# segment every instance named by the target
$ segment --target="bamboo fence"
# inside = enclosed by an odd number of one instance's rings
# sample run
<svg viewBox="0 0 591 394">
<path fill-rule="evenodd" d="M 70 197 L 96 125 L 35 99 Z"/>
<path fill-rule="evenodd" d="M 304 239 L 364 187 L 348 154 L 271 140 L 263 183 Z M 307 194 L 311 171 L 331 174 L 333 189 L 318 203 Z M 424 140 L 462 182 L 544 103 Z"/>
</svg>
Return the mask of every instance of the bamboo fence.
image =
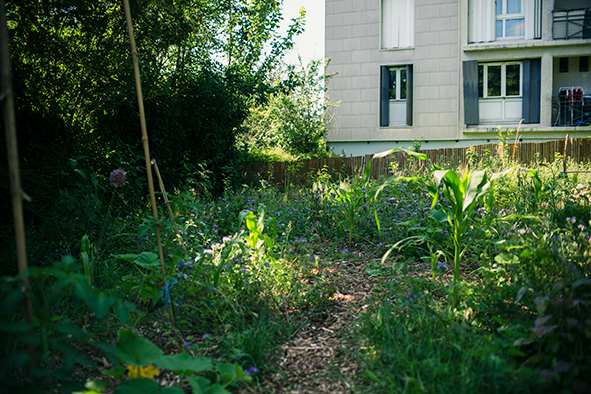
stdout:
<svg viewBox="0 0 591 394">
<path fill-rule="evenodd" d="M 275 163 L 246 163 L 243 168 L 243 179 L 248 184 L 264 181 L 274 185 L 302 184 L 317 176 L 318 172 L 322 170 L 331 175 L 339 175 L 345 177 L 362 174 L 372 155 L 354 157 L 342 157 L 306 160 L 290 163 L 283 162 Z M 560 155 L 576 163 L 588 163 L 591 158 L 591 138 L 569 138 L 567 145 L 565 140 L 556 140 L 541 142 L 528 142 L 508 143 L 507 151 L 510 158 L 520 164 L 527 165 L 537 162 L 552 162 Z M 446 148 L 427 150 L 420 150 L 434 163 L 443 167 L 456 166 L 468 166 L 471 157 L 477 163 L 481 164 L 499 155 L 503 148 L 500 143 L 493 143 L 457 148 Z M 377 179 L 387 175 L 389 170 L 393 167 L 404 168 L 412 165 L 420 167 L 425 164 L 416 160 L 410 161 L 404 152 L 395 152 L 391 155 L 374 160 L 371 166 L 371 179 Z"/>
</svg>

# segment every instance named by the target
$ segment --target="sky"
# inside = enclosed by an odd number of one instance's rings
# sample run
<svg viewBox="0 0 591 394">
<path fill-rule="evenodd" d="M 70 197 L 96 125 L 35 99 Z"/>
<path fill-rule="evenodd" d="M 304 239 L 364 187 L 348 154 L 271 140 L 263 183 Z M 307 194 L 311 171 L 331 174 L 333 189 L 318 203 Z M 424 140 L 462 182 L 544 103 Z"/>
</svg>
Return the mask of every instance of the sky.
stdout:
<svg viewBox="0 0 591 394">
<path fill-rule="evenodd" d="M 296 38 L 294 50 L 290 51 L 286 56 L 285 61 L 288 63 L 298 63 L 298 54 L 302 57 L 302 61 L 304 65 L 313 60 L 324 59 L 324 27 L 325 21 L 324 0 L 283 0 L 284 21 L 281 27 L 282 32 L 286 32 L 292 18 L 298 17 L 299 8 L 303 6 L 306 10 L 305 27 L 305 32 Z"/>
</svg>

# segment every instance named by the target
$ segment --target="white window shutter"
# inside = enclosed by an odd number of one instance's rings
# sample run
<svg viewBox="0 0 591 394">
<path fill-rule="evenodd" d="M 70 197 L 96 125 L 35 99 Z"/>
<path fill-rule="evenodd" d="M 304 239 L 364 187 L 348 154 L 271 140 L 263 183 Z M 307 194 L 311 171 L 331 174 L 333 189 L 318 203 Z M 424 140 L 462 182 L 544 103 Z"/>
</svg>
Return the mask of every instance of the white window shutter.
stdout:
<svg viewBox="0 0 591 394">
<path fill-rule="evenodd" d="M 525 0 L 524 10 L 525 16 L 525 40 L 537 39 L 541 39 L 541 0 Z"/>
<path fill-rule="evenodd" d="M 382 49 L 412 47 L 414 43 L 414 0 L 382 0 Z"/>
<path fill-rule="evenodd" d="M 470 42 L 490 42 L 495 40 L 495 23 L 496 19 L 495 8 L 495 0 L 469 0 L 469 6 Z"/>
</svg>

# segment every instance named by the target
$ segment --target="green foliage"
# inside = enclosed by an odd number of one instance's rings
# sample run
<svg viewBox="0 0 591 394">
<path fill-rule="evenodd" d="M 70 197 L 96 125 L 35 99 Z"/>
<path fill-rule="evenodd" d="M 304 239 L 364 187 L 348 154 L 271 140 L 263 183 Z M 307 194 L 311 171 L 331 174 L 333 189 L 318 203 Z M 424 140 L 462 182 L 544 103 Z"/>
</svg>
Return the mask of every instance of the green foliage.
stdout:
<svg viewBox="0 0 591 394">
<path fill-rule="evenodd" d="M 274 90 L 267 94 L 259 104 L 251 108 L 249 116 L 245 123 L 246 132 L 243 141 L 248 150 L 254 150 L 280 148 L 292 155 L 300 157 L 304 155 L 316 155 L 326 150 L 325 143 L 326 126 L 325 121 L 325 114 L 330 105 L 324 96 L 325 92 L 325 84 L 330 76 L 324 74 L 328 63 L 321 61 L 312 61 L 306 66 L 286 66 L 275 85 Z"/>
</svg>

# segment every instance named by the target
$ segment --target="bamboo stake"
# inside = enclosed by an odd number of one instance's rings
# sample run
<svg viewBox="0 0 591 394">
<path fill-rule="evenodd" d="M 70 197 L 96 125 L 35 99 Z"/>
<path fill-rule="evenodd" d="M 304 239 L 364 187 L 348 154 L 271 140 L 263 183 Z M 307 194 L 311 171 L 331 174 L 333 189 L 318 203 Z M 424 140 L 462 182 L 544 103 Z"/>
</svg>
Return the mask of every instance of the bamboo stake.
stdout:
<svg viewBox="0 0 591 394">
<path fill-rule="evenodd" d="M 159 170 L 154 158 L 151 162 L 154 167 L 162 194 L 168 209 L 170 219 L 174 226 L 175 231 L 181 240 L 181 246 L 188 258 L 188 254 L 185 245 L 185 241 L 179 229 L 176 225 L 174 218 L 174 215 L 170 206 L 170 201 L 166 193 L 165 187 Z"/>
<path fill-rule="evenodd" d="M 30 285 L 28 276 L 24 275 L 28 270 L 22 203 L 22 199 L 31 200 L 23 191 L 20 182 L 20 171 L 19 167 L 15 116 L 14 111 L 14 103 L 11 80 L 10 52 L 8 42 L 8 32 L 4 0 L 0 0 L 0 44 L 1 78 L 1 91 L 0 98 L 3 102 L 3 109 L 10 178 L 12 203 L 17 251 L 18 266 L 21 277 L 23 297 L 24 320 L 33 331 L 33 315 L 31 301 L 29 295 Z M 29 342 L 28 349 L 30 360 L 30 365 L 34 365 L 35 355 L 35 345 Z"/>
<path fill-rule="evenodd" d="M 168 287 L 167 274 L 165 265 L 158 218 L 158 214 L 150 162 L 150 157 L 143 101 L 138 57 L 134 37 L 130 9 L 128 0 L 123 0 L 128 30 L 129 35 L 135 78 L 139 109 L 143 148 L 144 150 L 149 190 L 151 201 L 152 213 L 156 220 L 156 234 L 158 249 L 158 253 L 161 263 L 161 269 L 164 280 L 164 288 Z M 169 303 L 169 317 L 174 330 L 174 317 L 171 303 Z"/>
</svg>

